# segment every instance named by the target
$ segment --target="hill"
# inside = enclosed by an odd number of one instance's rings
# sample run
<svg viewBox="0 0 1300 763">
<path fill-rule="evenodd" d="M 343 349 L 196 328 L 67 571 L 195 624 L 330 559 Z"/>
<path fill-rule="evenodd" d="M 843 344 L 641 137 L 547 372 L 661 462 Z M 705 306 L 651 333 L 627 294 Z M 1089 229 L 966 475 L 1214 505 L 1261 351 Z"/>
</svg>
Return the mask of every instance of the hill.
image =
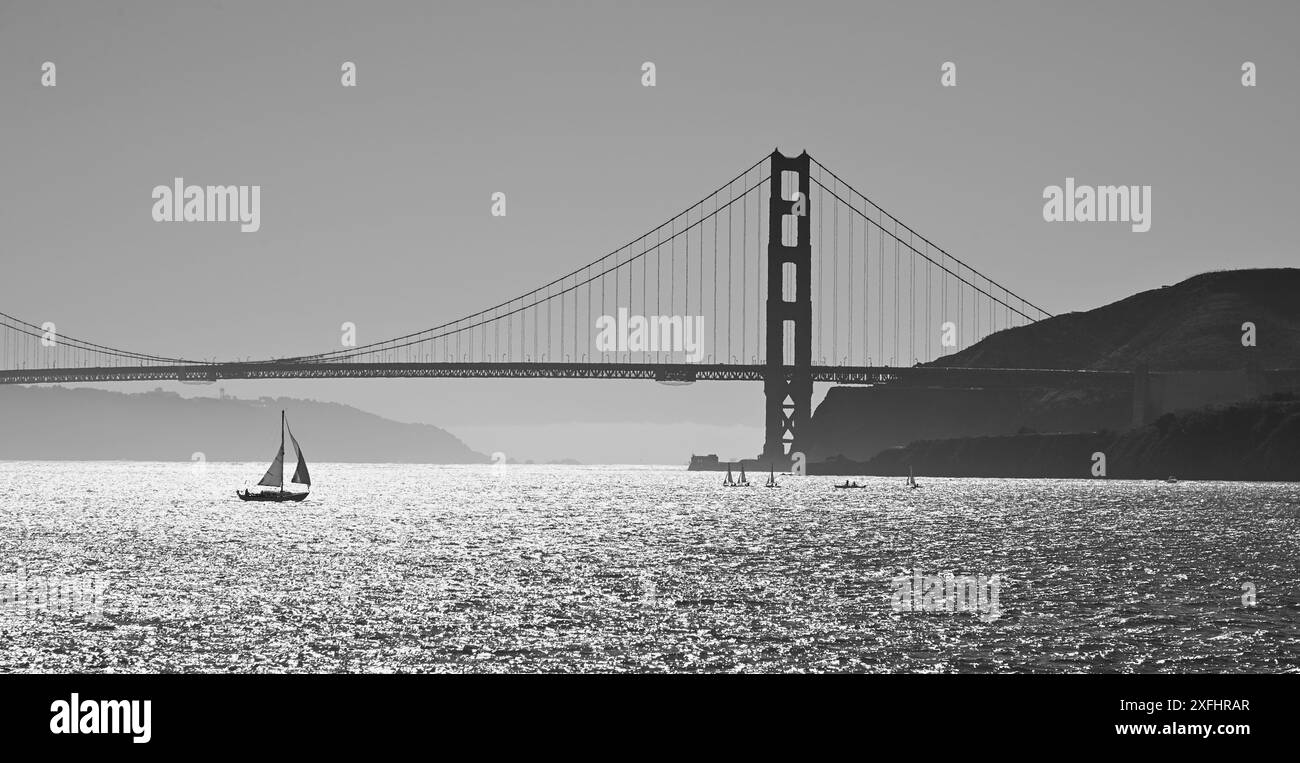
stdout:
<svg viewBox="0 0 1300 763">
<path fill-rule="evenodd" d="M 964 367 L 1017 367 L 1107 370 L 1132 370 L 1144 362 L 1153 370 L 1229 370 L 1242 368 L 1253 358 L 1266 368 L 1288 368 L 1300 365 L 1300 268 L 1221 271 L 1200 274 L 1174 285 L 1143 292 L 1093 310 L 1066 314 L 993 334 L 973 346 L 935 361 L 932 365 Z M 1242 347 L 1242 324 L 1249 321 L 1256 325 L 1257 347 Z"/>
<path fill-rule="evenodd" d="M 1166 411 L 1240 399 L 1246 386 L 1245 368 L 1255 361 L 1263 368 L 1298 368 L 1300 359 L 1300 269 L 1259 269 L 1205 273 L 1168 287 L 1146 291 L 1093 310 L 1057 316 L 1027 326 L 1001 331 L 966 349 L 933 362 L 935 366 L 1132 370 L 1143 364 L 1157 372 L 1191 372 L 1162 389 Z M 801 444 L 811 462 L 843 457 L 863 462 L 885 449 L 917 441 L 1014 434 L 1025 429 L 1043 433 L 1084 432 L 1125 429 L 1132 424 L 1132 392 L 1080 389 L 1060 390 L 928 389 L 886 384 L 866 387 L 846 386 L 830 389 L 810 421 Z M 1242 346 L 1242 323 L 1255 323 L 1257 344 L 1253 347 Z"/>
<path fill-rule="evenodd" d="M 190 461 L 194 453 L 202 453 L 208 461 L 269 461 L 278 445 L 279 411 L 284 409 L 309 462 L 484 463 L 489 460 L 444 430 L 430 425 L 397 423 L 344 405 L 288 398 L 239 399 L 230 397 L 185 398 L 163 390 L 132 394 L 84 388 L 0 386 L 0 460 L 131 460 Z"/>
</svg>

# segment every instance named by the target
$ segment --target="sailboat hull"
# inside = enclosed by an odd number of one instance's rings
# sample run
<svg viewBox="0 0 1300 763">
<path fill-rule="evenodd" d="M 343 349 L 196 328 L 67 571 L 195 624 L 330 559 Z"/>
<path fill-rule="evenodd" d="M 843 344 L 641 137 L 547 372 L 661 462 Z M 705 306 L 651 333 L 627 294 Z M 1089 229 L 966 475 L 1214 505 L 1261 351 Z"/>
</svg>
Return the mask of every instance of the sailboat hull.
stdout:
<svg viewBox="0 0 1300 763">
<path fill-rule="evenodd" d="M 249 491 L 236 491 L 239 498 L 244 501 L 297 502 L 301 502 L 308 496 L 309 492 L 267 491 L 254 493 Z"/>
</svg>

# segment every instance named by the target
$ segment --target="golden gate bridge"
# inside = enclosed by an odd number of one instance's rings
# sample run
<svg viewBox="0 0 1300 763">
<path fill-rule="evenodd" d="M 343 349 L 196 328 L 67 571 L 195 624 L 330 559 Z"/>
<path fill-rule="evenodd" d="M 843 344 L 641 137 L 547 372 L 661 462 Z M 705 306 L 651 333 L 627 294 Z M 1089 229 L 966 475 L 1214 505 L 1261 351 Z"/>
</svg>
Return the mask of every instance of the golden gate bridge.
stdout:
<svg viewBox="0 0 1300 763">
<path fill-rule="evenodd" d="M 915 232 L 806 153 L 790 158 L 775 150 L 668 220 L 597 259 L 528 292 L 465 316 L 400 337 L 308 355 L 252 361 L 200 361 L 135 352 L 47 331 L 40 325 L 0 312 L 0 383 L 19 384 L 169 380 L 208 382 L 224 379 L 340 378 L 534 378 L 643 379 L 663 382 L 762 381 L 766 399 L 764 459 L 788 458 L 811 411 L 813 383 L 867 384 L 898 383 L 931 386 L 1133 386 L 1133 373 L 1063 369 L 1004 369 L 945 366 L 942 359 L 994 333 L 1027 325 L 1051 315 Z M 613 352 L 597 341 L 599 318 L 619 314 L 620 308 L 657 328 L 656 319 L 700 318 L 703 353 L 691 359 L 681 345 L 642 345 Z"/>
</svg>

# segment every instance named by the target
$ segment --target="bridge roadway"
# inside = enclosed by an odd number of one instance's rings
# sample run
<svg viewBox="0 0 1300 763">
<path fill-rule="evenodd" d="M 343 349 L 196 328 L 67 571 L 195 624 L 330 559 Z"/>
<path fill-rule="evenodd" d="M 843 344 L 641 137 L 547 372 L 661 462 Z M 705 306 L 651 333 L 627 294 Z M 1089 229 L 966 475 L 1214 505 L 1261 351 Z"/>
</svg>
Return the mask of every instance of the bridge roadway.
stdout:
<svg viewBox="0 0 1300 763">
<path fill-rule="evenodd" d="M 184 382 L 213 382 L 226 379 L 393 378 L 523 378 L 636 379 L 683 383 L 698 381 L 763 381 L 767 370 L 764 364 L 697 364 L 522 362 L 425 362 L 395 363 L 262 361 L 173 365 L 0 370 L 0 384 L 33 384 L 176 380 Z M 1134 382 L 1131 372 L 1039 369 L 1000 369 L 923 366 L 908 367 L 812 365 L 813 382 L 845 384 L 897 383 L 922 387 L 990 387 L 1013 388 L 1040 387 L 1102 387 L 1131 390 Z M 792 376 L 795 368 L 787 365 L 786 372 Z"/>
</svg>

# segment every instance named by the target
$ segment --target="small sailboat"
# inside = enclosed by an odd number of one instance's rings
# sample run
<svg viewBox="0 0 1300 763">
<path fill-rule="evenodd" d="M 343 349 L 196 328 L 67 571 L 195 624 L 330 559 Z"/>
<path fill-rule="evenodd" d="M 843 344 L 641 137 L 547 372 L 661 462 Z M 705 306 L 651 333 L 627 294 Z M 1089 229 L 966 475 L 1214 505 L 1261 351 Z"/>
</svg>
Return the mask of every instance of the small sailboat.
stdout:
<svg viewBox="0 0 1300 763">
<path fill-rule="evenodd" d="M 909 474 L 906 485 L 910 489 L 916 489 L 920 487 L 915 480 L 912 468 L 909 465 Z"/>
<path fill-rule="evenodd" d="M 253 492 L 246 490 L 237 492 L 238 497 L 245 501 L 272 501 L 276 502 L 291 501 L 303 501 L 308 495 L 309 491 L 295 492 L 285 490 L 283 469 L 285 452 L 284 435 L 288 427 L 285 413 L 282 409 L 281 443 L 278 453 L 264 476 L 258 484 L 265 487 L 272 487 L 276 490 Z M 310 475 L 300 447 L 290 429 L 289 438 L 294 448 L 298 463 L 291 480 L 294 483 L 305 485 L 310 489 Z"/>
<path fill-rule="evenodd" d="M 779 487 L 775 480 L 774 467 L 770 467 L 770 471 L 769 478 L 764 486 L 768 488 L 772 488 Z"/>
<path fill-rule="evenodd" d="M 743 460 L 740 465 L 740 474 L 738 479 L 736 482 L 736 486 L 749 486 L 750 484 L 746 476 Z"/>
<path fill-rule="evenodd" d="M 727 471 L 727 475 L 724 481 L 723 486 L 733 487 L 736 484 L 733 478 L 730 464 L 728 464 Z"/>
</svg>

